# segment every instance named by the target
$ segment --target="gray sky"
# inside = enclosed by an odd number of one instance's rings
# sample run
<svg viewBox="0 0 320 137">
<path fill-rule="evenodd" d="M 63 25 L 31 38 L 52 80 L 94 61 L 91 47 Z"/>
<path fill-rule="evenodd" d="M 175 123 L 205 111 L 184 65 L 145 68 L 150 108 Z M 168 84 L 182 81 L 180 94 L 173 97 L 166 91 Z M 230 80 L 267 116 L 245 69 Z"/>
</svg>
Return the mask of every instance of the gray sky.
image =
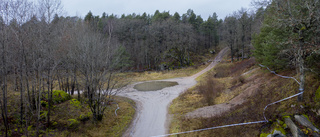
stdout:
<svg viewBox="0 0 320 137">
<path fill-rule="evenodd" d="M 158 1 L 150 0 L 61 0 L 63 4 L 68 16 L 78 16 L 83 17 L 90 11 L 95 15 L 99 15 L 101 16 L 103 12 L 105 12 L 110 15 L 112 13 L 116 15 L 120 16 L 125 13 L 126 15 L 134 13 L 138 14 L 142 14 L 145 12 L 148 14 L 154 14 L 155 11 L 158 10 L 161 12 L 166 11 L 170 11 L 170 14 L 177 12 L 181 15 L 187 12 L 188 9 L 193 9 L 194 13 L 200 16 L 205 20 L 211 15 L 215 12 L 217 13 L 218 17 L 222 19 L 233 12 L 238 10 L 242 7 L 246 8 L 250 8 L 250 4 L 251 0 L 156 0 Z"/>
</svg>

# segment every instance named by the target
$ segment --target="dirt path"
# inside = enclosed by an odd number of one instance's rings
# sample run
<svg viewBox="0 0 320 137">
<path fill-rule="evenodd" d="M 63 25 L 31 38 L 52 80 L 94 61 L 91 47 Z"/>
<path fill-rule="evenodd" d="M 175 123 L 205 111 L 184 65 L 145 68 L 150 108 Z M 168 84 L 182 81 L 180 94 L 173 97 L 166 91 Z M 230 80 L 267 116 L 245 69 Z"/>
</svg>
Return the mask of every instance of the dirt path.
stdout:
<svg viewBox="0 0 320 137">
<path fill-rule="evenodd" d="M 167 117 L 168 113 L 168 106 L 172 101 L 174 99 L 180 95 L 184 91 L 190 88 L 196 84 L 195 78 L 203 74 L 213 68 L 216 64 L 220 62 L 223 56 L 227 52 L 227 48 L 224 48 L 218 55 L 212 63 L 206 68 L 200 72 L 194 75 L 189 77 L 169 79 L 160 81 L 173 81 L 178 82 L 179 85 L 162 89 L 163 90 L 143 92 L 138 91 L 133 88 L 138 83 L 131 85 L 124 91 L 117 95 L 127 97 L 134 100 L 137 105 L 135 118 L 131 125 L 128 129 L 124 135 L 125 137 L 129 136 L 136 137 L 148 137 L 158 135 L 166 134 L 167 130 L 166 124 L 169 123 L 169 118 Z"/>
</svg>

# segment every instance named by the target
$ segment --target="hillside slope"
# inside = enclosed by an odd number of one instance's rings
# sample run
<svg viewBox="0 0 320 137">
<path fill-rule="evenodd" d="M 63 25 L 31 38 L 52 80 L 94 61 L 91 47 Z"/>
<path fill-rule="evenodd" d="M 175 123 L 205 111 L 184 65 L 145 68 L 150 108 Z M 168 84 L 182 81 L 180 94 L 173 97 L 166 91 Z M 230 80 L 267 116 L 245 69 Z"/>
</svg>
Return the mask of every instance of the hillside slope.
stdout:
<svg viewBox="0 0 320 137">
<path fill-rule="evenodd" d="M 256 66 L 253 58 L 239 62 L 231 63 L 225 61 L 215 67 L 212 71 L 208 73 L 201 79 L 199 84 L 194 88 L 189 90 L 175 99 L 170 107 L 170 112 L 174 117 L 169 132 L 173 133 L 205 128 L 238 123 L 264 120 L 263 111 L 266 105 L 298 93 L 298 85 L 294 80 L 281 78 L 271 73 L 267 69 Z M 320 110 L 319 97 L 317 97 L 319 84 L 319 77 L 309 74 L 307 75 L 307 83 L 303 102 L 297 102 L 296 98 L 291 99 L 268 107 L 265 113 L 266 117 L 270 122 L 269 123 L 248 125 L 196 132 L 188 134 L 184 134 L 184 136 L 257 136 L 263 133 L 271 133 L 273 129 L 279 127 L 276 123 L 280 121 L 284 121 L 285 117 L 291 116 L 292 119 L 295 114 L 302 114 L 307 115 L 311 122 L 315 123 L 315 125 L 319 127 L 320 120 L 319 115 Z M 283 75 L 295 77 L 295 71 L 286 71 L 279 74 Z M 284 129 L 290 137 L 289 127 Z M 302 127 L 302 129 L 308 130 L 308 128 Z M 311 131 L 307 133 L 311 135 Z"/>
</svg>

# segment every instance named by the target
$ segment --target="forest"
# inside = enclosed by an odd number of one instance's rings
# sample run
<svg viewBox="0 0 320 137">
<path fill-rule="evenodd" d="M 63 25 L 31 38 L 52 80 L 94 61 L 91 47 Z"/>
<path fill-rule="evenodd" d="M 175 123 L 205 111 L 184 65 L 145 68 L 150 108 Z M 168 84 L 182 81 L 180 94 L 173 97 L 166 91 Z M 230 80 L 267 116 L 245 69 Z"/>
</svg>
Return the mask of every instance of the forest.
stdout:
<svg viewBox="0 0 320 137">
<path fill-rule="evenodd" d="M 275 0 L 253 1 L 254 10 L 242 8 L 229 15 L 223 19 L 219 19 L 217 14 L 213 13 L 208 19 L 204 19 L 190 8 L 185 14 L 173 13 L 156 10 L 154 14 L 132 14 L 120 16 L 104 13 L 99 17 L 90 11 L 84 18 L 76 17 L 65 17 L 60 15 L 63 10 L 60 0 L 40 0 L 36 3 L 23 0 L 0 0 L 0 6 L 1 13 L 0 22 L 0 98 L 1 116 L 0 135 L 8 136 L 17 128 L 21 129 L 21 135 L 28 135 L 29 127 L 34 127 L 36 136 L 41 135 L 41 130 L 45 130 L 55 124 L 51 120 L 53 105 L 72 97 L 88 105 L 91 114 L 94 121 L 100 121 L 105 117 L 104 112 L 113 100 L 117 90 L 126 85 L 125 77 L 116 75 L 123 72 L 136 72 L 173 70 L 201 64 L 201 57 L 208 53 L 214 54 L 220 47 L 230 47 L 230 61 L 234 62 L 254 57 L 260 63 L 278 71 L 289 69 L 295 69 L 300 75 L 301 85 L 300 90 L 304 89 L 305 73 L 310 72 L 319 76 L 320 72 L 320 36 L 320 4 L 318 0 Z"/>
</svg>

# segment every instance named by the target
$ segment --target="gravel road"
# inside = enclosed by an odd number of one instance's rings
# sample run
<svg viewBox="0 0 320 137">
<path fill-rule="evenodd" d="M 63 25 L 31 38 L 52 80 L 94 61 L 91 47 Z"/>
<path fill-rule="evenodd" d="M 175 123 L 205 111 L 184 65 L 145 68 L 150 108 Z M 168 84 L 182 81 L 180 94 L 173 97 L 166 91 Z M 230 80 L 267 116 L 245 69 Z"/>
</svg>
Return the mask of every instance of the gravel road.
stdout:
<svg viewBox="0 0 320 137">
<path fill-rule="evenodd" d="M 136 83 L 132 85 L 128 86 L 128 88 L 117 95 L 120 96 L 127 97 L 134 100 L 136 103 L 137 108 L 136 109 L 136 115 L 132 123 L 123 136 L 128 137 L 147 137 L 166 134 L 168 129 L 168 125 L 170 122 L 168 115 L 168 108 L 170 103 L 183 92 L 190 88 L 196 84 L 195 78 L 196 78 L 206 72 L 212 68 L 218 63 L 220 62 L 223 56 L 227 52 L 227 48 L 223 49 L 207 68 L 196 74 L 192 76 L 188 77 L 160 80 L 161 81 L 169 81 L 178 82 L 179 85 L 174 86 L 165 88 L 161 90 L 155 91 L 138 91 L 133 88 L 136 84 L 142 83 L 143 82 Z"/>
</svg>

